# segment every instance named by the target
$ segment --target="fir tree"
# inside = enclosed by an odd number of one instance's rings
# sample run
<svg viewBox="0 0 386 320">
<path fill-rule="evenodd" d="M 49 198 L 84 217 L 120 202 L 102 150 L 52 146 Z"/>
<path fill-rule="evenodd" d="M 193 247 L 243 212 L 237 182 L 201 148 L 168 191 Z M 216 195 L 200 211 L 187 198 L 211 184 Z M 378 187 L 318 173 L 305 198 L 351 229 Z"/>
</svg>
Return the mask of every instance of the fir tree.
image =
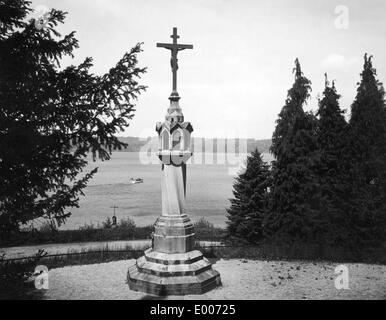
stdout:
<svg viewBox="0 0 386 320">
<path fill-rule="evenodd" d="M 271 151 L 275 157 L 273 164 L 273 186 L 271 212 L 267 217 L 265 224 L 266 234 L 270 237 L 299 240 L 312 239 L 319 236 L 319 218 L 321 200 L 320 191 L 316 170 L 319 161 L 316 132 L 317 124 L 316 117 L 311 113 L 307 113 L 302 109 L 308 99 L 311 88 L 311 83 L 303 74 L 298 59 L 295 60 L 295 83 L 288 93 L 285 106 L 281 110 L 275 131 L 273 135 Z"/>
<path fill-rule="evenodd" d="M 226 236 L 227 240 L 233 242 L 244 242 L 255 243 L 262 239 L 263 235 L 263 228 L 262 223 L 267 210 L 268 200 L 268 194 L 270 186 L 270 173 L 269 166 L 262 160 L 261 155 L 257 149 L 247 157 L 245 172 L 240 173 L 235 182 L 233 188 L 234 198 L 230 200 L 231 205 L 228 210 Z"/>
<path fill-rule="evenodd" d="M 12 231 L 17 231 L 20 225 L 38 218 L 50 219 L 60 225 L 70 216 L 69 208 L 78 206 L 78 201 L 83 189 L 96 171 L 90 172 L 77 177 L 87 164 L 86 155 L 92 153 L 94 160 L 97 156 L 102 160 L 108 160 L 113 149 L 127 146 L 118 140 L 116 134 L 127 127 L 134 114 L 134 101 L 145 88 L 137 83 L 145 70 L 137 66 L 137 55 L 141 50 L 139 43 L 129 52 L 106 74 L 99 76 L 90 73 L 93 59 L 89 58 L 79 65 L 61 68 L 60 61 L 64 56 L 72 56 L 72 51 L 79 46 L 74 32 L 62 37 L 57 30 L 57 26 L 65 20 L 66 13 L 52 9 L 45 18 L 44 25 L 40 25 L 33 19 L 28 20 L 31 2 L 23 0 L 0 1 L 0 198 L 0 237 L 4 237 Z"/>
<path fill-rule="evenodd" d="M 344 115 L 344 111 L 340 110 L 339 101 L 340 95 L 337 93 L 334 81 L 330 86 L 326 75 L 325 87 L 322 98 L 319 102 L 319 108 L 317 113 L 318 119 L 318 133 L 317 138 L 320 155 L 320 163 L 318 171 L 323 199 L 323 221 L 321 221 L 326 237 L 326 241 L 341 245 L 347 238 L 346 228 L 344 199 L 347 194 L 347 187 L 344 183 L 344 174 L 347 170 L 347 164 L 348 160 L 344 150 L 345 137 L 347 125 Z"/>
<path fill-rule="evenodd" d="M 372 64 L 372 57 L 364 55 L 364 68 L 361 74 L 361 80 L 358 86 L 356 97 L 351 107 L 351 118 L 349 124 L 349 140 L 347 152 L 350 156 L 351 165 L 347 178 L 347 182 L 351 189 L 349 196 L 349 221 L 351 232 L 351 238 L 360 245 L 371 244 L 385 237 L 386 227 L 386 114 L 383 85 L 376 79 L 376 72 Z"/>
</svg>

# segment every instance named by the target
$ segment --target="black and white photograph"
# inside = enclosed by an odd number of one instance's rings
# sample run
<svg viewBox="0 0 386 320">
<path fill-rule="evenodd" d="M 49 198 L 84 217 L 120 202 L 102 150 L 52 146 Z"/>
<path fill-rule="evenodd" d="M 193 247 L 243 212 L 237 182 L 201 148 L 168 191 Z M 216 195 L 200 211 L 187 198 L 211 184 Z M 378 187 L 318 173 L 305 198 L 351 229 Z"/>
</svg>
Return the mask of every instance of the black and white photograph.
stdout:
<svg viewBox="0 0 386 320">
<path fill-rule="evenodd" d="M 386 2 L 382 0 L 187 0 L 0 0 L 0 300 L 122 300 L 133 304 L 150 299 L 141 310 L 148 320 L 221 315 L 230 319 L 244 312 L 239 302 L 262 300 L 386 300 L 386 108 L 384 83 L 386 79 Z"/>
</svg>

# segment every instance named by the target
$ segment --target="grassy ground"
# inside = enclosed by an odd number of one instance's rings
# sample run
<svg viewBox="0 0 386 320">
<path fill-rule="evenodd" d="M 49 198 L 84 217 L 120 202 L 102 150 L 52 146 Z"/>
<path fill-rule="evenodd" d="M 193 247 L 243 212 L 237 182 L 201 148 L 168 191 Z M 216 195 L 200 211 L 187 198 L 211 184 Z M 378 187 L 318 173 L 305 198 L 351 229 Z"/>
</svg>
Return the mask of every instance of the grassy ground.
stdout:
<svg viewBox="0 0 386 320">
<path fill-rule="evenodd" d="M 235 246 L 213 247 L 200 248 L 206 257 L 217 259 L 236 259 L 267 260 L 273 261 L 286 260 L 319 261 L 342 262 L 362 263 L 375 264 L 382 264 L 386 265 L 386 248 L 382 247 L 374 248 L 363 248 L 354 250 L 350 250 L 346 248 L 342 248 L 301 243 L 283 244 L 271 244 L 263 243 L 257 246 Z"/>
<path fill-rule="evenodd" d="M 15 234 L 11 239 L 0 241 L 0 248 L 28 245 L 36 245 L 54 243 L 68 243 L 91 242 L 117 241 L 122 240 L 141 240 L 150 239 L 151 234 L 154 229 L 152 225 L 143 227 L 139 227 L 135 225 L 134 221 L 128 219 L 120 222 L 117 227 L 113 228 L 110 226 L 106 227 L 98 225 L 86 225 L 77 230 L 52 230 L 47 226 L 33 232 L 22 232 Z M 203 241 L 221 241 L 224 233 L 223 229 L 215 227 L 204 219 L 202 219 L 194 224 L 196 236 L 196 240 Z"/>
<path fill-rule="evenodd" d="M 257 246 L 201 246 L 197 242 L 195 249 L 200 250 L 206 258 L 215 260 L 220 259 L 245 259 L 254 260 L 283 261 L 283 260 L 294 261 L 300 260 L 307 261 L 320 261 L 360 263 L 379 264 L 386 264 L 386 249 L 383 248 L 369 249 L 361 251 L 353 251 L 337 248 L 305 244 L 280 245 L 264 244 Z M 139 258 L 148 247 L 134 248 L 129 245 L 119 250 L 112 249 L 107 246 L 97 250 L 83 249 L 79 251 L 69 250 L 67 253 L 42 256 L 39 259 L 39 264 L 43 264 L 50 269 L 73 265 L 84 265 Z M 30 264 L 30 260 L 26 259 L 15 259 L 8 262 L 18 264 Z"/>
</svg>

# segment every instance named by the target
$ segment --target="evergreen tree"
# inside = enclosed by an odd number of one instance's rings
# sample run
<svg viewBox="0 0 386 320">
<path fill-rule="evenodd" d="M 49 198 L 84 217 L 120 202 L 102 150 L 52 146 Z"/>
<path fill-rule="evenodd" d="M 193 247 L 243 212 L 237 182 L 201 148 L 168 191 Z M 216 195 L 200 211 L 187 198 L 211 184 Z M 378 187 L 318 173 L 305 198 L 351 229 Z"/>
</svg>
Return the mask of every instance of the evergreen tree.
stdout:
<svg viewBox="0 0 386 320">
<path fill-rule="evenodd" d="M 263 228 L 262 223 L 267 210 L 268 200 L 268 194 L 270 186 L 270 173 L 269 166 L 262 160 L 261 155 L 257 149 L 247 157 L 245 172 L 239 174 L 234 184 L 233 189 L 234 198 L 230 200 L 231 205 L 228 210 L 226 236 L 227 240 L 233 242 L 244 242 L 255 243 L 263 238 Z"/>
<path fill-rule="evenodd" d="M 134 111 L 134 101 L 145 88 L 138 84 L 138 79 L 146 70 L 137 67 L 137 55 L 141 50 L 139 43 L 129 52 L 105 75 L 99 76 L 90 73 L 93 59 L 89 58 L 79 65 L 61 68 L 60 61 L 64 56 L 72 56 L 72 51 L 79 46 L 73 32 L 62 37 L 56 29 L 58 24 L 63 23 L 66 15 L 64 12 L 52 9 L 41 24 L 33 19 L 27 20 L 31 3 L 23 0 L 0 1 L 0 198 L 0 237 L 5 237 L 12 231 L 17 231 L 19 226 L 37 218 L 49 219 L 61 225 L 71 213 L 67 209 L 78 205 L 79 196 L 89 180 L 96 171 L 94 170 L 77 178 L 86 165 L 86 155 L 91 152 L 95 161 L 97 156 L 102 160 L 108 160 L 113 149 L 127 146 L 116 138 L 116 134 L 127 127 Z"/>
<path fill-rule="evenodd" d="M 295 83 L 289 91 L 285 106 L 281 110 L 275 131 L 273 135 L 271 151 L 275 157 L 273 164 L 273 186 L 271 211 L 266 220 L 265 225 L 266 234 L 271 237 L 297 240 L 314 239 L 320 235 L 320 212 L 321 196 L 316 169 L 319 161 L 316 132 L 317 124 L 316 118 L 312 113 L 308 113 L 303 110 L 311 89 L 311 83 L 303 74 L 298 59 L 296 59 L 294 71 L 295 75 Z"/>
<path fill-rule="evenodd" d="M 320 155 L 320 163 L 318 172 L 323 200 L 323 219 L 322 223 L 326 233 L 326 240 L 332 242 L 332 244 L 342 244 L 343 241 L 347 240 L 344 199 L 347 193 L 347 187 L 344 183 L 344 174 L 347 170 L 347 158 L 344 149 L 345 137 L 347 126 L 344 116 L 344 112 L 340 108 L 339 103 L 340 95 L 337 93 L 334 81 L 330 86 L 326 75 L 325 87 L 322 98 L 319 102 L 319 108 L 317 114 L 318 118 L 318 144 Z"/>
<path fill-rule="evenodd" d="M 357 94 L 351 108 L 351 118 L 349 124 L 349 140 L 347 152 L 350 156 L 351 165 L 347 179 L 351 191 L 349 195 L 349 221 L 351 232 L 351 237 L 356 243 L 365 245 L 377 242 L 386 235 L 386 115 L 383 84 L 376 79 L 376 71 L 372 65 L 372 57 L 364 55 L 364 68 L 361 74 L 361 80 L 358 85 Z"/>
</svg>

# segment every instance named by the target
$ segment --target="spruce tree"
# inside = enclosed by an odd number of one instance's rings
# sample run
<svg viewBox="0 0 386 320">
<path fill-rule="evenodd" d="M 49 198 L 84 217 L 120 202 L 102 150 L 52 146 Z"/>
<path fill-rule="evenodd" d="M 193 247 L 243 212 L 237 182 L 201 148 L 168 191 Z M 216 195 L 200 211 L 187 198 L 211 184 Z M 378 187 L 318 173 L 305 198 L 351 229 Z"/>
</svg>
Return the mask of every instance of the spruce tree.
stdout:
<svg viewBox="0 0 386 320">
<path fill-rule="evenodd" d="M 351 239 L 360 245 L 370 245 L 376 243 L 385 238 L 386 228 L 386 114 L 383 85 L 376 78 L 377 74 L 372 64 L 372 57 L 364 55 L 364 66 L 358 86 L 356 97 L 351 107 L 351 118 L 349 124 L 349 140 L 347 152 L 350 156 L 350 170 L 347 178 L 351 191 L 349 195 L 349 222 L 351 230 Z"/>
<path fill-rule="evenodd" d="M 0 202 L 0 237 L 6 237 L 13 231 L 17 231 L 21 225 L 38 218 L 49 219 L 60 226 L 71 214 L 69 208 L 78 206 L 78 201 L 83 189 L 96 171 L 88 172 L 78 176 L 87 164 L 86 157 L 88 153 L 103 160 L 108 160 L 113 149 L 127 146 L 118 140 L 116 134 L 128 126 L 134 114 L 134 101 L 145 88 L 138 83 L 140 77 L 146 70 L 137 66 L 137 54 L 142 50 L 139 44 L 132 49 L 106 74 L 99 76 L 91 73 L 92 59 L 88 58 L 78 66 L 61 67 L 60 62 L 64 56 L 71 56 L 78 43 L 73 32 L 62 37 L 57 30 L 57 26 L 65 20 L 66 13 L 52 9 L 44 19 L 42 26 L 33 19 L 27 19 L 32 10 L 30 1 L 20 0 L 0 1 Z"/>
<path fill-rule="evenodd" d="M 265 222 L 265 231 L 268 236 L 280 239 L 305 240 L 310 240 L 319 236 L 321 194 L 316 169 L 319 161 L 316 132 L 317 126 L 316 117 L 311 113 L 306 112 L 302 109 L 309 97 L 311 89 L 311 82 L 303 75 L 299 61 L 296 58 L 294 71 L 295 75 L 295 81 L 288 93 L 285 105 L 281 110 L 273 136 L 271 151 L 275 158 L 273 165 L 273 185 L 271 211 Z"/>
<path fill-rule="evenodd" d="M 320 164 L 318 170 L 318 174 L 320 181 L 323 203 L 322 207 L 323 213 L 323 224 L 326 237 L 326 241 L 336 244 L 342 245 L 347 238 L 346 221 L 344 199 L 347 194 L 347 187 L 345 184 L 344 174 L 347 170 L 347 159 L 344 146 L 347 124 L 344 116 L 344 112 L 340 108 L 339 102 L 340 96 L 337 92 L 334 81 L 331 86 L 326 76 L 325 87 L 322 98 L 319 102 L 319 108 L 317 113 L 318 119 L 318 124 L 317 139 L 320 155 Z"/>
<path fill-rule="evenodd" d="M 234 199 L 230 199 L 231 205 L 227 211 L 228 213 L 227 218 L 226 239 L 231 242 L 255 243 L 262 239 L 263 235 L 263 228 L 262 223 L 267 210 L 268 200 L 268 195 L 270 187 L 270 170 L 268 165 L 263 160 L 257 149 L 247 157 L 245 171 L 239 174 L 233 186 Z"/>
</svg>

